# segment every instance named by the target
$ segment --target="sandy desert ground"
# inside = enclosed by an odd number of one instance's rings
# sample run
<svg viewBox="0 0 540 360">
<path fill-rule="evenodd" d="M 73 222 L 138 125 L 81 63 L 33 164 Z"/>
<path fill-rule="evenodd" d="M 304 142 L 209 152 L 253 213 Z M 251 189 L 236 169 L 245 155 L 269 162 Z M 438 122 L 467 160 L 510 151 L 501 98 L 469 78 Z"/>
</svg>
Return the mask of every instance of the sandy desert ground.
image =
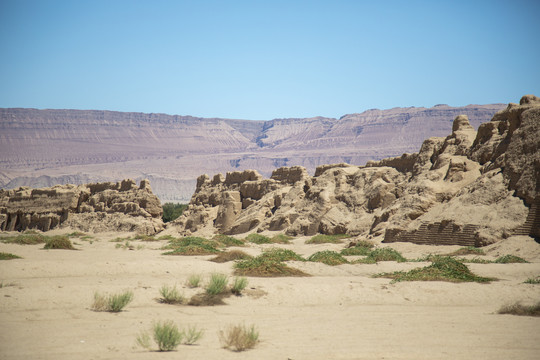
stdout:
<svg viewBox="0 0 540 360">
<path fill-rule="evenodd" d="M 243 296 L 226 298 L 226 305 L 208 307 L 178 306 L 158 303 L 159 288 L 164 285 L 178 285 L 187 297 L 202 290 L 189 288 L 184 284 L 191 274 L 209 275 L 214 272 L 233 274 L 232 262 L 221 264 L 208 261 L 212 256 L 165 256 L 160 249 L 167 241 L 153 242 L 131 241 L 136 250 L 116 248 L 113 238 L 132 234 L 93 234 L 92 241 L 74 240 L 79 251 L 59 250 L 43 250 L 43 245 L 19 245 L 0 243 L 0 251 L 20 255 L 22 259 L 0 261 L 0 359 L 340 359 L 540 359 L 540 318 L 496 314 L 501 306 L 519 301 L 529 305 L 540 300 L 540 285 L 524 284 L 525 279 L 540 276 L 540 245 L 527 237 L 514 237 L 485 248 L 487 260 L 505 254 L 515 254 L 532 262 L 525 264 L 467 264 L 475 274 L 501 279 L 490 283 L 404 282 L 391 284 L 391 279 L 371 278 L 373 274 L 424 266 L 429 263 L 411 263 L 381 262 L 377 264 L 346 264 L 332 267 L 319 263 L 290 261 L 289 265 L 308 272 L 312 277 L 249 278 L 249 285 Z M 136 337 L 142 330 L 149 330 L 155 321 L 171 319 L 180 327 L 194 325 L 205 330 L 205 335 L 195 346 L 182 345 L 174 352 L 149 351 L 136 346 Z M 221 348 L 218 332 L 232 324 L 254 324 L 260 332 L 260 342 L 254 349 L 238 353 Z M 96 312 L 90 309 L 95 291 L 113 293 L 132 289 L 135 299 L 120 313 Z M 431 253 L 448 254 L 459 246 L 424 246 L 402 243 L 388 244 L 410 259 Z M 324 249 L 342 249 L 346 244 L 305 245 L 306 238 L 297 238 L 288 245 L 278 245 L 306 256 Z M 251 245 L 243 250 L 254 255 L 273 245 Z"/>
</svg>

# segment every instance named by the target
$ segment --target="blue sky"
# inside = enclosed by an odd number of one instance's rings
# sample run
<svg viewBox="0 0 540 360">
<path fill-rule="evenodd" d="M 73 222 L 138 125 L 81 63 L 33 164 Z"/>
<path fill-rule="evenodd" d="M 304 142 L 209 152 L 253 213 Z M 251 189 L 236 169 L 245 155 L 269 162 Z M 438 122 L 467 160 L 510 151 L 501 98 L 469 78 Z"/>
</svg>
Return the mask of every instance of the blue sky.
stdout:
<svg viewBox="0 0 540 360">
<path fill-rule="evenodd" d="M 95 109 L 265 120 L 284 117 L 339 116 L 372 108 L 419 106 L 429 107 L 439 103 L 453 105 L 518 102 L 522 95 L 532 93 L 540 96 L 540 1 L 391 1 L 269 1 L 120 1 L 54 1 L 0 0 L 0 107 Z"/>
</svg>

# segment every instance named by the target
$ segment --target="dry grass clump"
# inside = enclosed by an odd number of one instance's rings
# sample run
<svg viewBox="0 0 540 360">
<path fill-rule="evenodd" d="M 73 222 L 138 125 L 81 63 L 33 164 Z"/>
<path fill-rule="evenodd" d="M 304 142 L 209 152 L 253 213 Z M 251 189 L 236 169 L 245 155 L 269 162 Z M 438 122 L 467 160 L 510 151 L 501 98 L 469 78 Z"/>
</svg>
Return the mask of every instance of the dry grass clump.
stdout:
<svg viewBox="0 0 540 360">
<path fill-rule="evenodd" d="M 348 263 L 348 261 L 340 254 L 334 251 L 325 250 L 325 251 L 316 252 L 308 258 L 308 261 L 315 262 L 320 262 L 332 266 Z"/>
<path fill-rule="evenodd" d="M 522 316 L 533 316 L 537 317 L 540 316 L 540 301 L 535 304 L 530 306 L 523 305 L 519 303 L 503 306 L 498 312 L 498 314 L 508 314 Z"/>
<path fill-rule="evenodd" d="M 163 322 L 158 322 L 153 325 L 153 337 L 154 341 L 158 347 L 159 351 L 173 351 L 182 343 L 188 345 L 192 345 L 202 338 L 204 331 L 194 326 L 189 326 L 187 329 L 180 331 L 176 325 L 170 319 Z M 150 336 L 145 330 L 138 335 L 135 342 L 140 346 L 151 351 Z"/>
<path fill-rule="evenodd" d="M 247 327 L 244 325 L 231 325 L 225 330 L 221 330 L 219 334 L 220 339 L 224 348 L 234 351 L 238 352 L 253 348 L 259 341 L 259 333 L 256 329 L 254 325 Z"/>
<path fill-rule="evenodd" d="M 314 236 L 310 239 L 305 242 L 307 244 L 312 244 L 333 243 L 342 243 L 342 239 L 349 238 L 350 236 L 351 235 L 343 234 L 327 235 L 323 234 L 319 234 Z"/>
<path fill-rule="evenodd" d="M 162 303 L 171 304 L 182 304 L 185 302 L 185 298 L 177 288 L 176 286 L 169 287 L 168 285 L 163 285 L 160 289 L 161 298 L 158 300 Z"/>
<path fill-rule="evenodd" d="M 231 291 L 234 295 L 239 296 L 240 296 L 242 291 L 247 287 L 248 283 L 248 282 L 247 278 L 243 277 L 235 277 L 233 281 L 233 283 L 231 287 Z"/>
<path fill-rule="evenodd" d="M 206 293 L 210 295 L 218 295 L 223 293 L 227 290 L 228 279 L 227 275 L 218 273 L 213 273 L 215 274 L 212 274 L 209 282 L 206 288 Z"/>
<path fill-rule="evenodd" d="M 463 247 L 453 252 L 446 255 L 447 256 L 453 256 L 472 255 L 486 255 L 484 251 L 482 249 L 471 246 L 467 246 L 469 247 Z"/>
<path fill-rule="evenodd" d="M 520 257 L 513 255 L 505 255 L 498 258 L 493 262 L 496 263 L 500 263 L 504 264 L 513 263 L 527 263 L 529 262 Z"/>
<path fill-rule="evenodd" d="M 152 242 L 159 241 L 159 239 L 158 239 L 153 236 L 148 235 L 144 234 L 138 234 L 132 239 L 137 240 L 139 240 L 147 242 Z"/>
<path fill-rule="evenodd" d="M 75 250 L 71 241 L 67 236 L 59 235 L 58 235 L 47 238 L 44 247 L 44 249 L 56 249 Z"/>
<path fill-rule="evenodd" d="M 218 263 L 223 263 L 232 261 L 252 258 L 252 256 L 242 251 L 238 250 L 231 250 L 233 251 L 228 251 L 220 253 L 214 258 L 209 261 L 212 261 Z"/>
<path fill-rule="evenodd" d="M 198 274 L 191 274 L 186 282 L 186 285 L 191 288 L 195 288 L 199 287 L 202 280 L 202 275 Z"/>
<path fill-rule="evenodd" d="M 300 270 L 288 266 L 277 260 L 263 254 L 253 258 L 239 261 L 234 265 L 235 269 L 234 273 L 241 276 L 264 277 L 274 277 L 297 276 L 309 276 L 309 275 Z"/>
<path fill-rule="evenodd" d="M 119 312 L 133 300 L 133 292 L 129 291 L 125 291 L 118 294 L 106 295 L 102 295 L 96 292 L 94 295 L 94 301 L 91 308 L 94 311 Z"/>
<path fill-rule="evenodd" d="M 390 273 L 383 273 L 374 275 L 374 277 L 381 277 L 393 279 L 393 282 L 408 281 L 436 281 L 459 282 L 478 282 L 483 283 L 492 281 L 496 279 L 481 277 L 476 275 L 471 272 L 466 265 L 451 257 L 445 256 L 433 256 L 432 260 L 432 264 L 426 267 L 414 269 L 407 272 L 401 271 Z"/>
<path fill-rule="evenodd" d="M 19 259 L 22 258 L 18 256 L 10 253 L 0 252 L 0 260 L 6 260 Z"/>
<path fill-rule="evenodd" d="M 164 255 L 210 255 L 215 254 L 220 252 L 220 250 L 216 248 L 217 242 L 198 237 L 185 237 L 178 239 L 170 240 L 168 245 L 163 248 L 172 250 L 171 251 L 165 252 Z"/>
</svg>

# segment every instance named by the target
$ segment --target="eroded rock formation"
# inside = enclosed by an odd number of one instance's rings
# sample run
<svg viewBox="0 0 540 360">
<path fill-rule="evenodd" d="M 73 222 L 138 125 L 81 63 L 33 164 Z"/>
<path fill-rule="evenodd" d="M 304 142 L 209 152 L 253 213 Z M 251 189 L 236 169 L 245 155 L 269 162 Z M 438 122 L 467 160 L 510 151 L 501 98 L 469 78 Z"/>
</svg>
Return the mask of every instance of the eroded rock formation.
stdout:
<svg viewBox="0 0 540 360">
<path fill-rule="evenodd" d="M 482 124 L 477 133 L 469 122 L 467 116 L 459 115 L 454 120 L 451 134 L 445 138 L 430 138 L 424 141 L 418 153 L 369 162 L 364 166 L 340 164 L 318 166 L 312 178 L 303 167 L 283 167 L 274 171 L 270 179 L 264 179 L 254 170 L 215 175 L 212 180 L 206 174 L 199 177 L 196 191 L 185 214 L 171 225 L 186 234 L 205 231 L 236 234 L 252 231 L 283 231 L 292 235 L 311 235 L 319 232 L 327 234 L 346 233 L 371 237 L 384 237 L 384 242 L 403 241 L 438 244 L 486 245 L 514 233 L 525 233 L 538 237 L 538 208 L 540 168 L 540 99 L 532 95 L 522 97 L 520 104 L 509 104 L 507 108 L 497 113 L 490 122 Z"/>
<path fill-rule="evenodd" d="M 112 182 L 98 183 L 83 185 L 58 185 L 50 188 L 34 189 L 23 187 L 12 190 L 0 190 L 0 231 L 20 231 L 28 229 L 37 229 L 45 231 L 62 226 L 67 226 L 84 231 L 137 231 L 142 233 L 151 234 L 161 230 L 163 226 L 161 218 L 163 212 L 160 201 L 153 193 L 148 181 L 143 179 L 138 187 L 133 180 L 128 179 L 117 183 Z"/>
</svg>

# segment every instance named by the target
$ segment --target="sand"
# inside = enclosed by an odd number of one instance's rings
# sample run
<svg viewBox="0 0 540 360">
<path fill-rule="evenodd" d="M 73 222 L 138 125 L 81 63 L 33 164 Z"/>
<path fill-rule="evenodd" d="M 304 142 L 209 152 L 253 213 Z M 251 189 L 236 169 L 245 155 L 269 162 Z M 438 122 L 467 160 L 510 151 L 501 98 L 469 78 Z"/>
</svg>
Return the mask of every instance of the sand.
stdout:
<svg viewBox="0 0 540 360">
<path fill-rule="evenodd" d="M 208 261 L 212 256 L 164 256 L 160 248 L 165 242 L 131 241 L 136 250 L 119 249 L 110 239 L 131 234 L 94 234 L 91 242 L 74 239 L 78 251 L 58 250 L 42 250 L 43 245 L 26 246 L 0 243 L 0 251 L 20 255 L 23 259 L 0 261 L 0 359 L 334 359 L 540 359 L 540 318 L 495 314 L 501 306 L 519 301 L 530 305 L 540 300 L 540 285 L 523 284 L 526 279 L 540 275 L 540 245 L 527 237 L 514 237 L 486 248 L 488 260 L 507 253 L 522 256 L 533 262 L 526 264 L 469 264 L 470 269 L 479 275 L 496 277 L 501 280 L 489 283 L 406 282 L 391 284 L 389 279 L 370 277 L 375 273 L 411 269 L 429 264 L 382 262 L 375 264 L 346 264 L 333 267 L 318 263 L 288 263 L 314 276 L 303 278 L 250 278 L 244 296 L 227 298 L 223 306 L 199 307 L 161 304 L 157 301 L 161 285 L 178 285 L 187 297 L 201 291 L 184 286 L 190 274 L 202 274 L 207 278 L 213 272 L 232 274 L 232 263 L 220 264 Z M 195 346 L 182 345 L 172 353 L 149 351 L 136 346 L 135 339 L 141 331 L 150 329 L 154 321 L 171 319 L 180 327 L 194 325 L 205 330 L 205 335 Z M 218 332 L 231 324 L 254 324 L 260 332 L 260 342 L 254 349 L 238 353 L 221 348 Z M 120 313 L 95 312 L 90 309 L 95 292 L 117 292 L 132 289 L 135 299 Z M 459 246 L 429 246 L 395 243 L 387 245 L 399 250 L 409 259 L 432 253 L 449 253 Z M 279 245 L 305 256 L 324 249 L 340 250 L 345 244 L 305 245 L 306 238 L 296 238 L 291 245 Z M 271 245 L 252 245 L 241 249 L 255 255 Z"/>
</svg>

